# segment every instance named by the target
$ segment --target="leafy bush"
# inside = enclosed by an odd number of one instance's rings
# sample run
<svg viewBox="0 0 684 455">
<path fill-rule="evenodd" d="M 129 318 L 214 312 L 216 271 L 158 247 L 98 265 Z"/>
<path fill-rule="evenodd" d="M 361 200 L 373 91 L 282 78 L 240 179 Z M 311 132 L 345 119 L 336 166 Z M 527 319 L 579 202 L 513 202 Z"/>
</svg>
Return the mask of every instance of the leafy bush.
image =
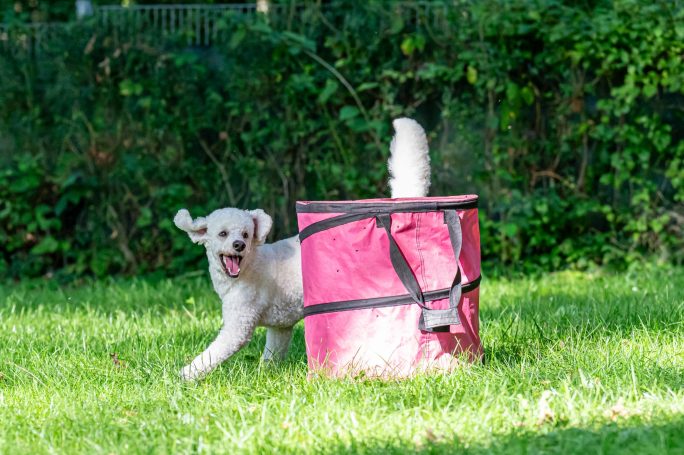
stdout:
<svg viewBox="0 0 684 455">
<path fill-rule="evenodd" d="M 69 0 L 54 0 L 50 1 L 42 0 L 0 0 L 0 22 L 10 23 L 11 22 L 36 22 L 62 20 L 66 20 L 75 16 L 75 1 Z"/>
<path fill-rule="evenodd" d="M 0 273 L 16 277 L 58 271 L 66 275 L 128 273 L 177 273 L 197 269 L 202 254 L 170 222 L 177 208 L 188 207 L 195 216 L 220 206 L 261 207 L 274 216 L 276 237 L 296 232 L 294 200 L 365 198 L 387 194 L 385 165 L 392 118 L 405 115 L 419 119 L 431 136 L 434 194 L 480 193 L 484 260 L 514 269 L 579 267 L 603 264 L 625 265 L 654 254 L 662 261 L 681 262 L 684 251 L 684 127 L 683 94 L 684 11 L 671 2 L 638 0 L 577 2 L 550 0 L 487 0 L 459 5 L 350 2 L 324 6 L 291 4 L 268 17 L 225 14 L 217 24 L 214 46 L 187 45 L 195 30 L 186 28 L 163 36 L 132 21 L 106 25 L 96 21 L 66 25 L 33 46 L 16 30 L 0 42 L 0 170 Z"/>
</svg>

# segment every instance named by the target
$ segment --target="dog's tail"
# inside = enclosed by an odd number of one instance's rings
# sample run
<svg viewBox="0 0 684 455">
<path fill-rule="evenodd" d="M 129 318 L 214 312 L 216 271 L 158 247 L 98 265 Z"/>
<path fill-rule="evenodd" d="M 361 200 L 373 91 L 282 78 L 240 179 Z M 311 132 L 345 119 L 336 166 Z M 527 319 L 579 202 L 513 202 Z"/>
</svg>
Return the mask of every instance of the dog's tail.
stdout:
<svg viewBox="0 0 684 455">
<path fill-rule="evenodd" d="M 392 198 L 411 197 L 424 197 L 428 195 L 430 184 L 430 163 L 429 152 L 426 135 L 422 127 L 414 120 L 407 118 L 400 118 L 393 121 L 395 134 L 390 145 L 390 157 L 388 163 L 390 178 L 389 182 Z"/>
</svg>

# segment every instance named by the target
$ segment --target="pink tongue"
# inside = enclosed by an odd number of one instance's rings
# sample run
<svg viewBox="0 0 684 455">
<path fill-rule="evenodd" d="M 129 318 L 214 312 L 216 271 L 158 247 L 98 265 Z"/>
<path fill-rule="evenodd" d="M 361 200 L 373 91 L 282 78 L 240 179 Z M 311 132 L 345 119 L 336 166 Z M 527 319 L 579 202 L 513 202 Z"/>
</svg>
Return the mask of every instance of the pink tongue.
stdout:
<svg viewBox="0 0 684 455">
<path fill-rule="evenodd" d="M 226 268 L 231 275 L 236 275 L 240 272 L 239 263 L 236 257 L 224 256 L 224 263 Z"/>
</svg>

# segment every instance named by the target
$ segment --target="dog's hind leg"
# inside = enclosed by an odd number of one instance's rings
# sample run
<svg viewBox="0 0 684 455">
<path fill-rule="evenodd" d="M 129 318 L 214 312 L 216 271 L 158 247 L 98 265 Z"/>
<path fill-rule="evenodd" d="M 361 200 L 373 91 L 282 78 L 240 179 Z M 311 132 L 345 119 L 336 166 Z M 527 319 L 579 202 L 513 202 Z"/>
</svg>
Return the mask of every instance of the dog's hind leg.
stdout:
<svg viewBox="0 0 684 455">
<path fill-rule="evenodd" d="M 291 341 L 293 331 L 292 327 L 288 328 L 281 328 L 267 327 L 266 343 L 262 358 L 263 361 L 280 360 L 284 359 L 288 351 Z"/>
</svg>

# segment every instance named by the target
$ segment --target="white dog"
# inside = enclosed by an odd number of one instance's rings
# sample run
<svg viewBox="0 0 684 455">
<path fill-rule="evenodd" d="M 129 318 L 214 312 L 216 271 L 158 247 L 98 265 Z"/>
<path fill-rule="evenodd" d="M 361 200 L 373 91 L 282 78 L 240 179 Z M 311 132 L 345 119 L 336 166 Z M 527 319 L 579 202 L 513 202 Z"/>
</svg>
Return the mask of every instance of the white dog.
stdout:
<svg viewBox="0 0 684 455">
<path fill-rule="evenodd" d="M 290 344 L 293 327 L 303 316 L 303 296 L 299 240 L 296 236 L 270 244 L 263 244 L 272 226 L 272 218 L 260 209 L 248 211 L 235 208 L 224 208 L 212 212 L 209 216 L 192 219 L 188 211 L 182 208 L 173 219 L 177 227 L 187 232 L 192 241 L 205 246 L 209 263 L 209 269 L 214 288 L 222 301 L 223 325 L 217 337 L 208 348 L 182 369 L 181 376 L 188 380 L 196 379 L 207 374 L 249 342 L 257 326 L 265 326 L 267 330 L 263 360 L 282 359 L 286 354 Z M 391 155 L 389 163 L 391 197 L 426 197 L 430 184 L 430 166 L 426 136 L 420 125 L 411 119 L 403 118 L 394 121 L 395 135 L 390 146 Z"/>
</svg>

